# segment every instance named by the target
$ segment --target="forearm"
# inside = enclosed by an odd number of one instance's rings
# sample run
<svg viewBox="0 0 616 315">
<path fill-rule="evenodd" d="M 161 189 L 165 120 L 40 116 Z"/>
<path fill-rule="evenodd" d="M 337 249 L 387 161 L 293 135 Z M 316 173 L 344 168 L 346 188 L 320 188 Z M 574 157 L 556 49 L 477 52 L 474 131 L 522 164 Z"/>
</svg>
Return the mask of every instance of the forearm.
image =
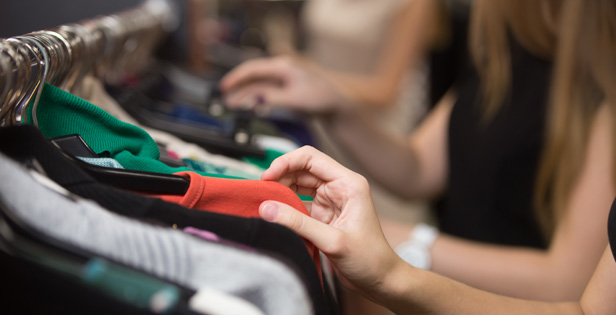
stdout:
<svg viewBox="0 0 616 315">
<path fill-rule="evenodd" d="M 449 117 L 455 101 L 455 95 L 454 91 L 449 91 L 407 139 L 403 140 L 396 139 L 378 127 L 370 117 L 365 117 L 363 113 L 354 111 L 341 111 L 334 114 L 325 122 L 325 127 L 329 133 L 335 139 L 355 158 L 368 176 L 380 183 L 391 191 L 407 198 L 419 197 L 424 198 L 429 198 L 441 193 L 446 184 L 448 168 L 447 136 Z"/>
<path fill-rule="evenodd" d="M 374 294 L 375 300 L 389 308 L 398 315 L 411 314 L 516 314 L 557 314 L 562 315 L 583 313 L 578 303 L 562 303 L 556 304 L 528 301 L 501 296 L 476 289 L 434 273 L 414 268 L 404 263 L 390 274 L 382 292 Z"/>
<path fill-rule="evenodd" d="M 371 73 L 356 73 L 339 71 L 329 68 L 325 68 L 306 57 L 301 55 L 295 55 L 294 58 L 307 69 L 316 73 L 330 84 L 349 101 L 347 105 L 354 107 L 360 106 L 370 108 L 384 108 L 393 105 L 394 102 L 399 92 L 400 82 L 405 71 L 409 70 L 406 65 L 402 68 L 391 71 L 386 71 Z"/>
<path fill-rule="evenodd" d="M 369 119 L 356 112 L 335 114 L 324 121 L 324 126 L 327 131 L 354 160 L 361 168 L 362 173 L 396 194 L 406 198 L 422 196 L 419 164 L 412 148 L 408 142 L 392 137 L 379 128 Z"/>
<path fill-rule="evenodd" d="M 335 85 L 340 89 L 343 94 L 348 96 L 351 101 L 357 106 L 363 106 L 369 108 L 385 108 L 393 105 L 400 91 L 400 83 L 403 74 L 402 70 L 396 73 L 387 74 L 389 73 L 366 75 L 352 74 L 329 71 L 325 73 Z"/>
<path fill-rule="evenodd" d="M 579 299 L 587 280 L 583 269 L 576 272 L 579 277 L 571 274 L 571 265 L 578 263 L 572 259 L 558 258 L 551 258 L 549 251 L 537 250 L 529 248 L 496 246 L 463 240 L 446 235 L 440 235 L 430 250 L 433 258 L 432 271 L 480 289 L 513 297 L 552 301 L 575 300 Z M 562 262 L 568 260 L 567 264 Z"/>
</svg>

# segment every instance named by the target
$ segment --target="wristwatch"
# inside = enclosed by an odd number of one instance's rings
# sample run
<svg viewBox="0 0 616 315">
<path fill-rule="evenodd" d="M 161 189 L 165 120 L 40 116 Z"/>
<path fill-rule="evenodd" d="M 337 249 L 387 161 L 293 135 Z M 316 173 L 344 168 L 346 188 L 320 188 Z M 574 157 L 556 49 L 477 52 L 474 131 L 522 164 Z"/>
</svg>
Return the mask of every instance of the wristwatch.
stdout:
<svg viewBox="0 0 616 315">
<path fill-rule="evenodd" d="M 430 271 L 432 260 L 431 261 L 430 249 L 438 235 L 438 231 L 436 228 L 423 223 L 421 223 L 416 225 L 412 232 L 410 234 L 408 240 L 396 247 L 395 251 L 403 260 L 415 267 Z"/>
</svg>

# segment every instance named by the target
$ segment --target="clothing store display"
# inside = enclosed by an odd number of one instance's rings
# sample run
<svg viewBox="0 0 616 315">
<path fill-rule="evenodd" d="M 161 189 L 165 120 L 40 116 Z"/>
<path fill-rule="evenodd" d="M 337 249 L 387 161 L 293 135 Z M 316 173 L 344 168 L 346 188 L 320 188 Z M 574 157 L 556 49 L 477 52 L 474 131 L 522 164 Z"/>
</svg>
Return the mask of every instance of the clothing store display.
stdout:
<svg viewBox="0 0 616 315">
<path fill-rule="evenodd" d="M 248 113 L 242 114 L 235 112 L 227 117 L 213 118 L 206 112 L 202 105 L 184 103 L 180 100 L 173 99 L 171 93 L 172 88 L 165 77 L 155 67 L 146 73 L 126 80 L 126 84 L 119 86 L 108 87 L 107 90 L 127 112 L 143 125 L 170 133 L 186 141 L 197 144 L 212 152 L 234 157 L 239 157 L 247 155 L 262 156 L 264 152 L 251 143 L 251 119 Z M 175 115 L 176 108 L 184 108 L 191 113 L 188 114 L 189 119 Z M 196 117 L 202 117 L 208 120 L 215 120 L 220 121 L 221 125 L 209 123 Z"/>
<path fill-rule="evenodd" d="M 245 162 L 217 154 L 213 154 L 194 144 L 186 142 L 170 133 L 151 128 L 141 125 L 116 102 L 105 90 L 100 80 L 90 76 L 86 76 L 82 81 L 78 90 L 73 94 L 97 106 L 121 121 L 140 127 L 148 133 L 157 144 L 164 146 L 166 150 L 177 154 L 180 159 L 189 159 L 223 167 L 244 173 L 254 175 L 249 177 L 238 176 L 244 178 L 251 178 L 255 176 L 260 176 L 263 170 Z M 283 138 L 260 136 L 255 139 L 260 146 L 265 147 L 269 144 L 275 143 L 277 148 L 286 145 L 289 149 L 289 145 Z M 261 146 L 259 139 L 263 139 L 266 143 Z"/>
<path fill-rule="evenodd" d="M 62 195 L 57 188 L 43 184 L 15 162 L 1 154 L 0 165 L 4 180 L 0 182 L 0 198 L 14 211 L 14 215 L 40 233 L 78 247 L 84 248 L 114 260 L 195 289 L 204 286 L 234 295 L 256 305 L 267 314 L 308 314 L 312 312 L 308 296 L 300 279 L 293 270 L 281 262 L 266 256 L 200 240 L 173 229 L 159 227 L 123 217 L 107 211 L 91 201 L 81 199 L 77 200 L 68 195 Z M 40 198 L 30 198 L 33 194 Z"/>
<path fill-rule="evenodd" d="M 444 206 L 438 213 L 439 228 L 442 232 L 470 240 L 506 245 L 527 246 L 546 249 L 547 243 L 537 221 L 533 203 L 536 175 L 543 142 L 546 121 L 547 93 L 550 83 L 551 63 L 533 55 L 511 39 L 511 55 L 512 73 L 511 88 L 499 110 L 487 124 L 482 121 L 480 83 L 478 74 L 469 69 L 457 90 L 458 99 L 452 110 L 448 134 L 449 174 Z"/>
<path fill-rule="evenodd" d="M 49 177 L 72 193 L 95 201 L 106 209 L 130 217 L 159 222 L 167 226 L 176 226 L 180 229 L 191 227 L 212 232 L 225 239 L 258 249 L 281 255 L 296 265 L 304 276 L 316 314 L 330 314 L 329 306 L 324 299 L 320 281 L 313 262 L 300 237 L 285 227 L 256 218 L 248 219 L 202 211 L 189 210 L 176 204 L 166 202 L 157 198 L 148 198 L 103 185 L 96 182 L 60 153 L 43 136 L 38 128 L 28 125 L 18 127 L 0 128 L 0 139 L 9 139 L 9 141 L 0 141 L 0 151 L 16 160 L 24 162 L 35 158 Z"/>
<path fill-rule="evenodd" d="M 608 221 L 608 227 L 609 245 L 610 243 L 612 253 L 616 261 L 616 200 L 615 200 L 611 208 Z"/>
<path fill-rule="evenodd" d="M 146 1 L 134 8 L 4 40 L 0 44 L 0 86 L 4 86 L 0 116 L 0 234 L 0 277 L 7 293 L 1 310 L 8 314 L 86 314 L 269 315 L 298 314 L 335 315 L 340 313 L 327 279 L 322 279 L 320 253 L 313 245 L 288 228 L 261 219 L 255 211 L 256 196 L 264 200 L 280 198 L 296 207 L 304 207 L 300 197 L 283 185 L 258 180 L 269 164 L 259 159 L 260 167 L 241 160 L 243 156 L 265 157 L 264 148 L 288 151 L 298 147 L 274 126 L 249 110 L 230 110 L 219 116 L 207 110 L 211 98 L 193 97 L 203 91 L 213 95 L 222 72 L 196 74 L 189 86 L 166 75 L 156 50 L 182 18 L 179 12 L 193 6 L 175 1 Z M 149 195 L 197 196 L 196 210 Z M 273 131 L 253 139 L 255 122 Z M 192 187 L 188 179 L 175 173 L 195 175 Z M 193 68 L 176 68 L 185 75 Z M 208 181 L 212 178 L 231 180 L 222 182 Z M 206 182 L 205 189 L 192 191 Z"/>
<path fill-rule="evenodd" d="M 97 107 L 73 95 L 46 83 L 44 88 L 35 113 L 38 121 L 38 127 L 46 137 L 52 138 L 74 134 L 79 134 L 92 149 L 102 157 L 110 157 L 116 160 L 126 169 L 169 174 L 181 171 L 189 171 L 190 169 L 184 167 L 172 168 L 158 160 L 160 153 L 154 140 L 143 130 L 138 127 L 118 120 L 114 117 Z M 33 106 L 29 106 L 28 121 L 33 122 L 32 114 Z M 202 175 L 217 177 L 229 177 L 224 175 L 203 173 Z"/>
<path fill-rule="evenodd" d="M 175 174 L 190 179 L 190 185 L 185 195 L 181 196 L 173 195 L 156 195 L 165 201 L 176 203 L 190 209 L 195 209 L 244 217 L 259 217 L 259 207 L 265 200 L 275 200 L 289 205 L 306 215 L 311 216 L 303 203 L 294 192 L 287 187 L 279 183 L 271 181 L 230 179 L 205 177 L 193 172 L 181 172 Z M 317 271 L 320 275 L 320 260 L 319 251 L 311 244 L 307 243 L 307 247 L 317 267 Z"/>
</svg>

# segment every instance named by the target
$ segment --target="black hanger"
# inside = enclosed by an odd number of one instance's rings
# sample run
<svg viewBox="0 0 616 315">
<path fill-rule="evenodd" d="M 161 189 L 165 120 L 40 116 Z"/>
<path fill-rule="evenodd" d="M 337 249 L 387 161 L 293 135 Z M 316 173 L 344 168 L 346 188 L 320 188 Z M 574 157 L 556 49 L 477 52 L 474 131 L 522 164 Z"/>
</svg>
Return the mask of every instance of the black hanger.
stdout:
<svg viewBox="0 0 616 315">
<path fill-rule="evenodd" d="M 80 136 L 75 134 L 52 139 L 51 142 L 69 159 L 76 164 L 83 170 L 98 181 L 108 185 L 123 189 L 147 193 L 171 195 L 182 195 L 186 193 L 190 184 L 189 179 L 176 175 L 147 172 L 132 170 L 110 168 L 98 166 L 85 162 L 75 157 L 75 155 L 89 157 L 98 157 Z"/>
</svg>

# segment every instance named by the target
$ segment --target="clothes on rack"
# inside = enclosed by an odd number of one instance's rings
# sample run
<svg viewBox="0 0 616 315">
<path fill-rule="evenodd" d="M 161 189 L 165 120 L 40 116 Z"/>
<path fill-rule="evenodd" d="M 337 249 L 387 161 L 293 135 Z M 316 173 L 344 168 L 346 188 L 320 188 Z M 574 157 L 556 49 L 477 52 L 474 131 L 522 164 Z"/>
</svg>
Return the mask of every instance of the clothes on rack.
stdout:
<svg viewBox="0 0 616 315">
<path fill-rule="evenodd" d="M 159 71 L 154 69 L 137 77 L 127 78 L 122 85 L 107 86 L 107 90 L 130 115 L 143 125 L 168 132 L 186 141 L 195 143 L 213 152 L 235 157 L 247 155 L 261 156 L 263 152 L 252 143 L 252 122 L 254 115 L 239 111 L 228 117 L 215 118 L 210 116 L 206 111 L 203 105 L 195 104 L 188 104 L 180 100 L 173 99 L 172 93 L 168 91 L 173 89 L 168 81 Z"/>
<path fill-rule="evenodd" d="M 166 0 L 146 0 L 142 6 L 114 14 L 0 41 L 0 147 L 0 250 L 0 278 L 14 290 L 2 310 L 11 313 L 164 314 L 254 315 L 285 314 L 339 314 L 329 281 L 323 277 L 320 251 L 288 228 L 258 218 L 259 203 L 271 199 L 285 202 L 309 214 L 302 201 L 311 197 L 299 196 L 282 184 L 258 180 L 274 158 L 297 147 L 297 143 L 278 135 L 275 125 L 256 120 L 253 112 L 235 111 L 219 118 L 203 112 L 205 99 L 193 102 L 183 99 L 178 85 L 168 79 L 153 58 L 154 47 L 172 26 L 174 10 Z M 263 132 L 254 135 L 253 127 Z"/>
<path fill-rule="evenodd" d="M 266 150 L 264 158 L 248 157 L 244 158 L 259 168 L 248 166 L 244 163 L 221 158 L 200 150 L 196 150 L 189 145 L 184 145 L 181 140 L 177 141 L 173 138 L 150 129 L 159 138 L 166 138 L 168 143 L 175 143 L 174 147 L 188 148 L 188 153 L 186 149 L 175 150 L 171 147 L 172 152 L 181 152 L 185 155 L 197 156 L 228 165 L 229 171 L 209 173 L 184 167 L 170 167 L 159 161 L 160 152 L 154 140 L 149 133 L 135 125 L 121 121 L 95 105 L 50 85 L 46 85 L 39 101 L 36 112 L 39 127 L 47 137 L 51 138 L 74 134 L 79 134 L 97 154 L 114 158 L 125 168 L 136 170 L 171 174 L 176 172 L 192 170 L 206 176 L 228 178 L 241 178 L 230 174 L 240 175 L 249 171 L 248 178 L 253 178 L 267 168 L 273 159 L 283 154 L 274 150 Z M 119 114 L 124 118 L 133 121 L 130 117 Z M 211 170 L 215 167 L 204 167 L 203 169 Z M 27 117 L 32 117 L 31 111 Z"/>
<path fill-rule="evenodd" d="M 324 297 L 319 277 L 312 259 L 302 241 L 297 235 L 284 227 L 255 218 L 243 218 L 204 211 L 189 210 L 176 204 L 166 202 L 157 198 L 149 198 L 100 184 L 76 166 L 43 136 L 40 130 L 30 125 L 0 129 L 0 139 L 12 139 L 0 142 L 0 151 L 18 161 L 24 162 L 35 159 L 48 177 L 72 193 L 85 198 L 93 200 L 106 209 L 128 217 L 149 221 L 153 220 L 169 227 L 174 226 L 180 229 L 190 227 L 215 233 L 219 237 L 280 256 L 290 261 L 300 270 L 307 287 L 316 314 L 330 314 L 331 304 Z"/>
<path fill-rule="evenodd" d="M 311 305 L 304 287 L 293 269 L 266 255 L 236 249 L 231 247 L 196 239 L 176 230 L 160 227 L 126 218 L 110 212 L 90 201 L 82 199 L 76 200 L 68 194 L 62 195 L 58 185 L 52 186 L 36 179 L 23 168 L 2 154 L 0 166 L 4 179 L 0 184 L 0 198 L 15 211 L 15 215 L 42 234 L 76 246 L 85 248 L 109 258 L 195 289 L 205 286 L 235 295 L 253 303 L 269 314 L 311 314 Z M 30 198 L 33 194 L 40 198 Z"/>
<path fill-rule="evenodd" d="M 249 164 L 221 155 L 213 154 L 194 144 L 188 143 L 175 136 L 163 131 L 141 125 L 116 102 L 106 91 L 101 81 L 93 76 L 85 76 L 73 94 L 100 108 L 119 120 L 139 127 L 148 133 L 157 144 L 163 147 L 169 152 L 173 152 L 180 159 L 188 159 L 211 164 L 238 173 L 245 174 L 248 178 L 260 176 L 263 170 Z M 209 169 L 204 168 L 203 170 L 195 169 L 199 171 L 210 173 Z"/>
<path fill-rule="evenodd" d="M 104 157 L 111 157 L 120 163 L 125 169 L 168 174 L 184 171 L 194 171 L 204 176 L 226 178 L 239 178 L 222 174 L 199 172 L 186 167 L 171 167 L 160 161 L 159 162 L 160 152 L 155 142 L 148 133 L 136 126 L 121 121 L 96 106 L 69 93 L 50 85 L 46 85 L 35 111 L 31 106 L 27 118 L 30 122 L 32 115 L 36 114 L 38 126 L 46 137 L 52 138 L 74 134 L 79 134 L 95 153 Z M 265 158 L 246 157 L 246 160 L 265 169 L 277 157 L 283 153 L 272 150 L 265 150 Z M 301 197 L 306 201 L 311 198 Z"/>
<path fill-rule="evenodd" d="M 143 130 L 136 126 L 120 121 L 101 109 L 67 92 L 61 90 L 46 83 L 35 112 L 38 122 L 38 126 L 46 137 L 52 138 L 78 133 L 95 152 L 102 157 L 110 157 L 116 160 L 126 169 L 169 174 L 181 171 L 190 171 L 190 169 L 181 167 L 177 168 L 170 167 L 159 161 L 160 152 L 154 140 Z M 32 106 L 28 114 L 28 121 L 32 123 Z M 216 177 L 228 177 L 220 174 L 201 174 Z"/>
<path fill-rule="evenodd" d="M 164 200 L 176 203 L 190 209 L 196 209 L 218 213 L 235 215 L 241 217 L 259 217 L 259 205 L 266 200 L 275 200 L 289 205 L 309 216 L 310 214 L 301 200 L 288 187 L 276 182 L 253 180 L 241 180 L 207 177 L 201 176 L 193 172 L 181 172 L 176 174 L 190 179 L 190 185 L 185 195 L 181 196 L 173 195 L 161 195 L 155 196 Z M 321 268 L 319 251 L 311 244 L 307 244 L 307 248 L 317 268 L 317 272 L 321 274 Z"/>
</svg>

